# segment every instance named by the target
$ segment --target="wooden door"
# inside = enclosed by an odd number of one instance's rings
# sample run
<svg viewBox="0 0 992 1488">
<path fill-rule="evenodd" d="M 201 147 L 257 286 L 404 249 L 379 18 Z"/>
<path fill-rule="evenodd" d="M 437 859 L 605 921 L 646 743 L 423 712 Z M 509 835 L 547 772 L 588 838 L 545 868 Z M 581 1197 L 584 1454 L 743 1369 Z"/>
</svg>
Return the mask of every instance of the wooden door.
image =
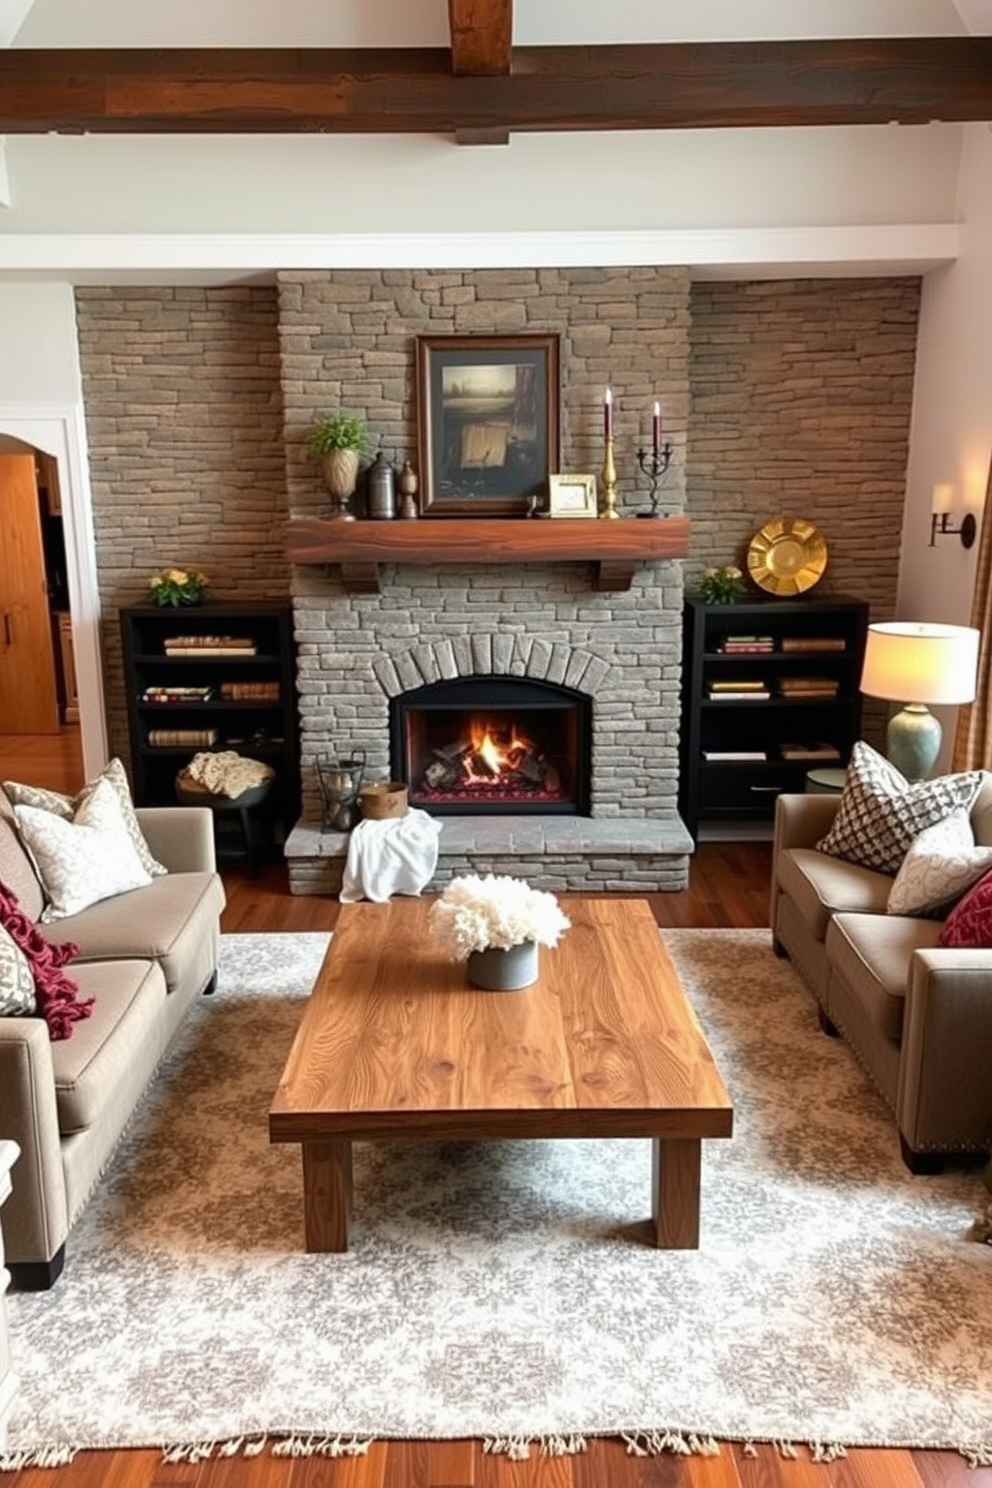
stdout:
<svg viewBox="0 0 992 1488">
<path fill-rule="evenodd" d="M 34 455 L 2 454 L 0 458 L 0 734 L 58 734 L 59 712 L 55 680 L 52 623 L 49 605 Z"/>
</svg>

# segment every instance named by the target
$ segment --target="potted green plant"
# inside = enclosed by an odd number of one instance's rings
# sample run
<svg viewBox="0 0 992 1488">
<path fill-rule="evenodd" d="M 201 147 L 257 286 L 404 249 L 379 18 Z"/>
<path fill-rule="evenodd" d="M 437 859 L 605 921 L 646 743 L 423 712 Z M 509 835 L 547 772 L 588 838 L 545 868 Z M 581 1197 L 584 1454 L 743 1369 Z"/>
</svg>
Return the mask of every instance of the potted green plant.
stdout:
<svg viewBox="0 0 992 1488">
<path fill-rule="evenodd" d="M 353 520 L 353 516 L 347 509 L 347 503 L 356 488 L 361 456 L 369 447 L 367 425 L 360 415 L 343 412 L 320 414 L 314 421 L 308 440 L 308 450 L 321 467 L 328 490 L 338 503 L 336 517 Z"/>
</svg>

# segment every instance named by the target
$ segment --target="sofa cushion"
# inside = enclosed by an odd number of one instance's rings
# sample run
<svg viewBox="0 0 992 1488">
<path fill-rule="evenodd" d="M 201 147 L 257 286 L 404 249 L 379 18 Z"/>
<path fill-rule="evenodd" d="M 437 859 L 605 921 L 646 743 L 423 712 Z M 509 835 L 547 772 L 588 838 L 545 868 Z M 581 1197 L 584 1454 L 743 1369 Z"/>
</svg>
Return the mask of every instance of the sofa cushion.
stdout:
<svg viewBox="0 0 992 1488">
<path fill-rule="evenodd" d="M 68 938 L 78 943 L 81 961 L 136 958 L 160 960 L 170 992 L 179 984 L 188 962 L 193 958 L 191 951 L 215 925 L 224 904 L 222 881 L 214 872 L 172 873 L 152 880 L 147 886 L 93 905 L 78 915 L 43 926 L 45 938 L 56 943 Z"/>
<path fill-rule="evenodd" d="M 790 898 L 813 935 L 820 940 L 824 940 L 830 916 L 840 910 L 884 914 L 892 882 L 891 877 L 847 862 L 842 862 L 813 848 L 791 848 L 778 854 L 776 869 L 780 890 Z"/>
<path fill-rule="evenodd" d="M 959 810 L 923 832 L 912 842 L 892 884 L 887 909 L 889 914 L 943 916 L 950 905 L 992 866 L 992 846 L 976 846 L 968 812 Z"/>
<path fill-rule="evenodd" d="M 0 883 L 0 923 L 24 955 L 30 966 L 35 988 L 36 1009 L 46 1022 L 51 1040 L 65 1040 L 71 1037 L 74 1023 L 91 1015 L 92 1001 L 80 995 L 77 983 L 66 975 L 62 967 L 76 956 L 78 947 L 70 940 L 55 946 L 42 936 L 36 924 L 24 913 L 15 896 Z"/>
<path fill-rule="evenodd" d="M 108 782 L 118 799 L 125 827 L 132 844 L 149 876 L 164 874 L 167 870 L 153 855 L 142 832 L 134 807 L 128 778 L 121 759 L 114 757 L 100 774 L 85 785 L 75 797 L 44 788 L 11 781 L 3 781 L 3 791 L 13 806 L 25 805 L 50 812 L 66 820 L 72 820 L 79 808 L 102 781 Z"/>
<path fill-rule="evenodd" d="M 160 1026 L 166 991 L 160 967 L 143 960 L 125 960 L 79 967 L 80 985 L 95 994 L 93 1015 L 70 1042 L 52 1046 L 59 1128 L 63 1135 L 86 1129 L 104 1111 L 122 1083 L 122 1072 L 130 1074 L 137 1063 L 152 1071 L 162 1051 Z"/>
<path fill-rule="evenodd" d="M 36 1008 L 35 983 L 30 964 L 24 953 L 4 927 L 0 923 L 0 1017 L 33 1015 Z"/>
<path fill-rule="evenodd" d="M 815 845 L 821 851 L 882 872 L 896 874 L 914 837 L 960 808 L 970 812 L 985 778 L 983 771 L 972 771 L 911 784 L 884 758 L 863 741 L 856 741 L 832 829 Z"/>
<path fill-rule="evenodd" d="M 0 791 L 0 881 L 15 897 L 26 915 L 33 921 L 38 920 L 44 907 L 44 898 L 34 866 L 20 838 L 12 808 Z"/>
<path fill-rule="evenodd" d="M 44 923 L 76 914 L 95 902 L 150 883 L 151 877 L 141 862 L 126 827 L 117 794 L 105 779 L 84 799 L 70 822 L 47 810 L 20 804 L 14 808 L 20 834 L 37 866 L 47 899 L 41 918 Z"/>
<path fill-rule="evenodd" d="M 909 978 L 909 961 L 914 950 L 936 946 L 941 922 L 924 918 L 870 914 L 840 913 L 831 920 L 826 936 L 825 948 L 833 971 L 841 976 L 858 995 L 858 999 L 877 1028 L 890 1040 L 900 1041 L 902 1033 L 905 993 Z"/>
<path fill-rule="evenodd" d="M 988 872 L 964 895 L 951 912 L 941 929 L 937 944 L 945 947 L 966 948 L 992 948 L 992 872 Z"/>
</svg>

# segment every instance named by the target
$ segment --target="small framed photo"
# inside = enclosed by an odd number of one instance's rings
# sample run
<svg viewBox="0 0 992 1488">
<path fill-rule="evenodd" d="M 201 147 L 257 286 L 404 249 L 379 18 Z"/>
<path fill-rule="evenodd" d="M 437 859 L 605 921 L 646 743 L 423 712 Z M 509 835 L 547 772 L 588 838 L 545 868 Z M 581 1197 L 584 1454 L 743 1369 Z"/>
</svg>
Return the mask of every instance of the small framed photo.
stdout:
<svg viewBox="0 0 992 1488">
<path fill-rule="evenodd" d="M 549 475 L 549 500 L 548 515 L 553 518 L 593 518 L 597 516 L 597 500 L 596 475 L 590 474 L 561 473 Z"/>
</svg>

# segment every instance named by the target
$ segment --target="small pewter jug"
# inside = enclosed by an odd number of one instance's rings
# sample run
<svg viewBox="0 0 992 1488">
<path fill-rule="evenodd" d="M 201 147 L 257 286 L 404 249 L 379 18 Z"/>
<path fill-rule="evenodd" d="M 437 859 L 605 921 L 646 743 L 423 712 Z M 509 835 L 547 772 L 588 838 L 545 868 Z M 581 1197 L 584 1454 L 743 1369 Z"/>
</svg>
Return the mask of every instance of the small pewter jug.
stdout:
<svg viewBox="0 0 992 1488">
<path fill-rule="evenodd" d="M 393 467 L 380 450 L 369 469 L 367 488 L 368 518 L 380 520 L 393 519 L 396 515 L 395 474 Z"/>
</svg>

